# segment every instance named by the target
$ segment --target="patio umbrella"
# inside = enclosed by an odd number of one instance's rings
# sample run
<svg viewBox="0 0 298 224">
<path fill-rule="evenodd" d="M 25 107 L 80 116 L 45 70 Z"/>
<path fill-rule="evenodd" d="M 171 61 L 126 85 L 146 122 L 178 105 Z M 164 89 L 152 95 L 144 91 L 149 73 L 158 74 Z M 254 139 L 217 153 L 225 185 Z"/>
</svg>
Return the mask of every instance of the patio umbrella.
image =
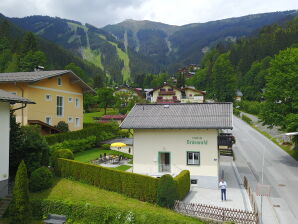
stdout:
<svg viewBox="0 0 298 224">
<path fill-rule="evenodd" d="M 116 143 L 112 143 L 111 146 L 112 147 L 125 147 L 126 145 L 126 144 L 119 142 L 114 142 Z"/>
</svg>

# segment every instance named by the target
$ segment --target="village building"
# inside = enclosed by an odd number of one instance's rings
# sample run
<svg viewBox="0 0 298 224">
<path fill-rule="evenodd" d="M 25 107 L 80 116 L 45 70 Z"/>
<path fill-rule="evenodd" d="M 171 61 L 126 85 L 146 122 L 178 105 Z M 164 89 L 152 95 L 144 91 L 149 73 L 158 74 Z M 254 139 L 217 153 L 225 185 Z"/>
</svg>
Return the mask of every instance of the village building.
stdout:
<svg viewBox="0 0 298 224">
<path fill-rule="evenodd" d="M 178 88 L 168 84 L 167 84 L 160 87 L 152 90 L 152 103 L 161 103 L 165 104 L 172 103 L 203 103 L 205 99 L 205 92 L 198 90 L 197 91 L 194 87 Z"/>
<path fill-rule="evenodd" d="M 94 93 L 96 92 L 74 73 L 68 70 L 59 70 L 55 71 L 41 71 L 27 72 L 5 73 L 0 73 L 0 88 L 15 95 L 28 98 L 37 103 L 34 105 L 28 105 L 26 108 L 16 111 L 16 120 L 23 125 L 32 124 L 40 125 L 43 134 L 50 133 L 55 133 L 57 130 L 53 126 L 58 124 L 59 121 L 63 121 L 67 123 L 71 131 L 83 129 L 83 93 L 88 92 Z M 19 103 L 16 107 L 21 107 Z"/>
<path fill-rule="evenodd" d="M 236 101 L 241 101 L 243 96 L 243 93 L 238 89 L 235 93 L 235 97 L 234 97 Z"/>
<path fill-rule="evenodd" d="M 140 88 L 133 88 L 125 87 L 121 87 L 117 89 L 116 89 L 114 93 L 114 96 L 124 97 L 128 96 L 129 99 L 133 99 L 134 98 L 138 100 L 140 100 L 144 99 L 144 97 L 142 93 L 142 89 Z"/>
<path fill-rule="evenodd" d="M 185 169 L 190 171 L 191 183 L 200 187 L 217 188 L 220 168 L 218 146 L 218 138 L 219 132 L 223 129 L 232 129 L 232 103 L 195 103 L 191 104 L 171 104 L 167 105 L 157 104 L 136 104 L 119 127 L 125 129 L 133 129 L 134 135 L 133 168 L 133 172 L 152 176 L 159 177 L 165 174 L 170 174 L 174 176 L 178 174 Z"/>
<path fill-rule="evenodd" d="M 29 104 L 34 104 L 34 102 L 28 99 L 23 98 L 10 93 L 0 89 L 0 134 L 1 132 L 0 139 L 0 145 L 1 143 L 0 152 L 0 198 L 7 196 L 8 192 L 9 167 L 9 156 L 10 122 L 10 114 L 11 110 L 16 110 L 22 108 L 16 108 L 12 109 L 11 106 L 13 104 L 22 103 L 24 108 L 25 107 Z"/>
</svg>

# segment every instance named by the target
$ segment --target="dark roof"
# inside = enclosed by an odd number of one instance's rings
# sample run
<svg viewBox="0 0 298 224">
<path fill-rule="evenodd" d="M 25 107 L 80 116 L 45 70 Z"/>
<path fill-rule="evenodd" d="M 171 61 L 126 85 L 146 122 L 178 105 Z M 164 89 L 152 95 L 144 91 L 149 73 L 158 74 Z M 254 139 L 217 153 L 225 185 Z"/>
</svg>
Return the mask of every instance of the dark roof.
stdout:
<svg viewBox="0 0 298 224">
<path fill-rule="evenodd" d="M 189 104 L 172 104 L 168 105 L 156 104 L 139 104 L 135 105 L 121 124 L 120 127 L 126 129 L 233 129 L 232 120 L 232 103 L 191 103 Z"/>
<path fill-rule="evenodd" d="M 34 104 L 36 103 L 28 99 L 18 96 L 16 96 L 16 95 L 9 92 L 5 91 L 1 89 L 0 90 L 0 101 L 3 102 L 9 102 L 13 104 L 14 103 L 21 103 Z"/>
<path fill-rule="evenodd" d="M 119 114 L 121 115 L 105 115 L 100 118 L 103 120 L 122 120 L 127 116 L 125 115 Z"/>
<path fill-rule="evenodd" d="M 94 92 L 95 94 L 95 91 L 73 72 L 69 70 L 54 70 L 52 71 L 43 71 L 25 72 L 5 73 L 0 73 L 0 83 L 19 82 L 34 82 L 53 77 L 61 75 L 67 74 L 71 75 L 72 79 L 80 82 L 78 82 L 85 92 Z"/>
</svg>

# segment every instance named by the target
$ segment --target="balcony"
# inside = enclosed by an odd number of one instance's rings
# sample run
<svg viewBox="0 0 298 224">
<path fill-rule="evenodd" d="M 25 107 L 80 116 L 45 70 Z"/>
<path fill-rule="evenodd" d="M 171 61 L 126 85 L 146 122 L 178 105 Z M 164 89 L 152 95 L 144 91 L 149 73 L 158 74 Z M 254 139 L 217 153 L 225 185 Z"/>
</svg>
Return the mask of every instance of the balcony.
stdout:
<svg viewBox="0 0 298 224">
<path fill-rule="evenodd" d="M 167 89 L 169 90 L 164 89 L 160 89 L 159 94 L 160 95 L 175 95 L 176 94 L 174 90 L 172 89 Z"/>
<path fill-rule="evenodd" d="M 172 99 L 165 99 L 162 97 L 157 97 L 157 101 L 155 102 L 160 103 L 166 104 L 169 103 L 180 103 L 180 99 L 179 101 L 176 96 L 175 97 L 174 95 Z"/>
</svg>

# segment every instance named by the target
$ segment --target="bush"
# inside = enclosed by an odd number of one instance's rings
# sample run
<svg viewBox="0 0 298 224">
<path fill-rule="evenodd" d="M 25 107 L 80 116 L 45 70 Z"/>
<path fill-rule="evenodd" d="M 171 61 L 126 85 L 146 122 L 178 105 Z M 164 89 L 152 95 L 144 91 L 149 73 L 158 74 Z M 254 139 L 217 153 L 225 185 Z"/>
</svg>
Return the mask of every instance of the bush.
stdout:
<svg viewBox="0 0 298 224">
<path fill-rule="evenodd" d="M 233 114 L 238 117 L 240 117 L 240 115 L 241 111 L 239 109 L 235 108 L 233 108 Z"/>
<path fill-rule="evenodd" d="M 259 115 L 262 109 L 262 105 L 264 105 L 260 102 L 256 101 L 244 101 L 246 100 L 243 101 L 235 102 L 235 105 L 239 106 L 239 109 L 245 112 L 256 115 Z"/>
<path fill-rule="evenodd" d="M 12 201 L 9 208 L 9 214 L 11 217 L 11 223 L 25 224 L 30 223 L 32 213 L 31 212 L 31 207 L 29 201 L 28 181 L 27 170 L 26 166 L 24 162 L 25 161 L 21 161 L 16 174 L 14 187 L 13 190 L 13 196 Z"/>
<path fill-rule="evenodd" d="M 100 147 L 102 147 L 102 149 L 106 150 L 110 150 L 110 145 L 108 144 L 104 144 Z"/>
<path fill-rule="evenodd" d="M 59 158 L 63 158 L 71 160 L 75 159 L 74 158 L 74 156 L 71 150 L 67 149 L 59 149 L 55 151 L 52 154 L 51 159 L 51 163 L 54 168 L 57 166 L 57 161 Z"/>
<path fill-rule="evenodd" d="M 250 118 L 247 116 L 243 114 L 242 113 L 242 117 L 241 117 L 243 121 L 244 121 L 249 124 L 252 124 L 252 122 L 251 118 Z"/>
<path fill-rule="evenodd" d="M 93 148 L 97 145 L 97 141 L 96 136 L 90 136 L 84 139 L 72 140 L 67 140 L 61 143 L 57 143 L 51 146 L 50 145 L 51 152 L 52 152 L 58 149 L 66 149 L 64 148 L 70 149 L 74 154 L 74 152 L 78 152 L 88 150 Z"/>
<path fill-rule="evenodd" d="M 60 143 L 65 141 L 68 140 L 73 140 L 84 139 L 90 136 L 96 136 L 96 140 L 98 144 L 102 141 L 117 137 L 119 136 L 119 130 L 120 132 L 119 126 L 113 123 L 98 123 L 100 124 L 90 126 L 81 130 L 69 132 L 61 133 L 50 135 L 49 135 L 45 137 L 49 145 L 52 145 L 56 143 Z"/>
<path fill-rule="evenodd" d="M 139 199 L 140 201 L 156 202 L 158 179 L 148 176 L 116 170 L 95 165 L 64 159 L 58 159 L 58 165 L 55 170 L 58 175 L 62 177 L 69 177 L 79 181 L 100 187 L 100 188 L 124 194 L 130 197 Z"/>
<path fill-rule="evenodd" d="M 177 190 L 176 184 L 172 176 L 168 174 L 166 174 L 161 177 L 158 184 L 157 193 L 157 204 L 163 207 L 172 208 L 174 205 L 175 200 L 177 200 L 178 199 Z"/>
<path fill-rule="evenodd" d="M 41 167 L 32 172 L 30 179 L 29 186 L 29 188 L 31 192 L 35 192 L 47 189 L 51 187 L 53 183 L 53 175 L 51 171 L 46 167 Z"/>
<path fill-rule="evenodd" d="M 176 184 L 178 198 L 179 200 L 183 200 L 188 193 L 189 193 L 190 189 L 190 172 L 188 170 L 184 170 L 180 172 L 180 174 L 175 177 L 174 180 Z"/>
<path fill-rule="evenodd" d="M 62 132 L 68 132 L 69 131 L 69 127 L 67 123 L 63 121 L 59 121 L 57 125 L 55 127 Z"/>
</svg>

